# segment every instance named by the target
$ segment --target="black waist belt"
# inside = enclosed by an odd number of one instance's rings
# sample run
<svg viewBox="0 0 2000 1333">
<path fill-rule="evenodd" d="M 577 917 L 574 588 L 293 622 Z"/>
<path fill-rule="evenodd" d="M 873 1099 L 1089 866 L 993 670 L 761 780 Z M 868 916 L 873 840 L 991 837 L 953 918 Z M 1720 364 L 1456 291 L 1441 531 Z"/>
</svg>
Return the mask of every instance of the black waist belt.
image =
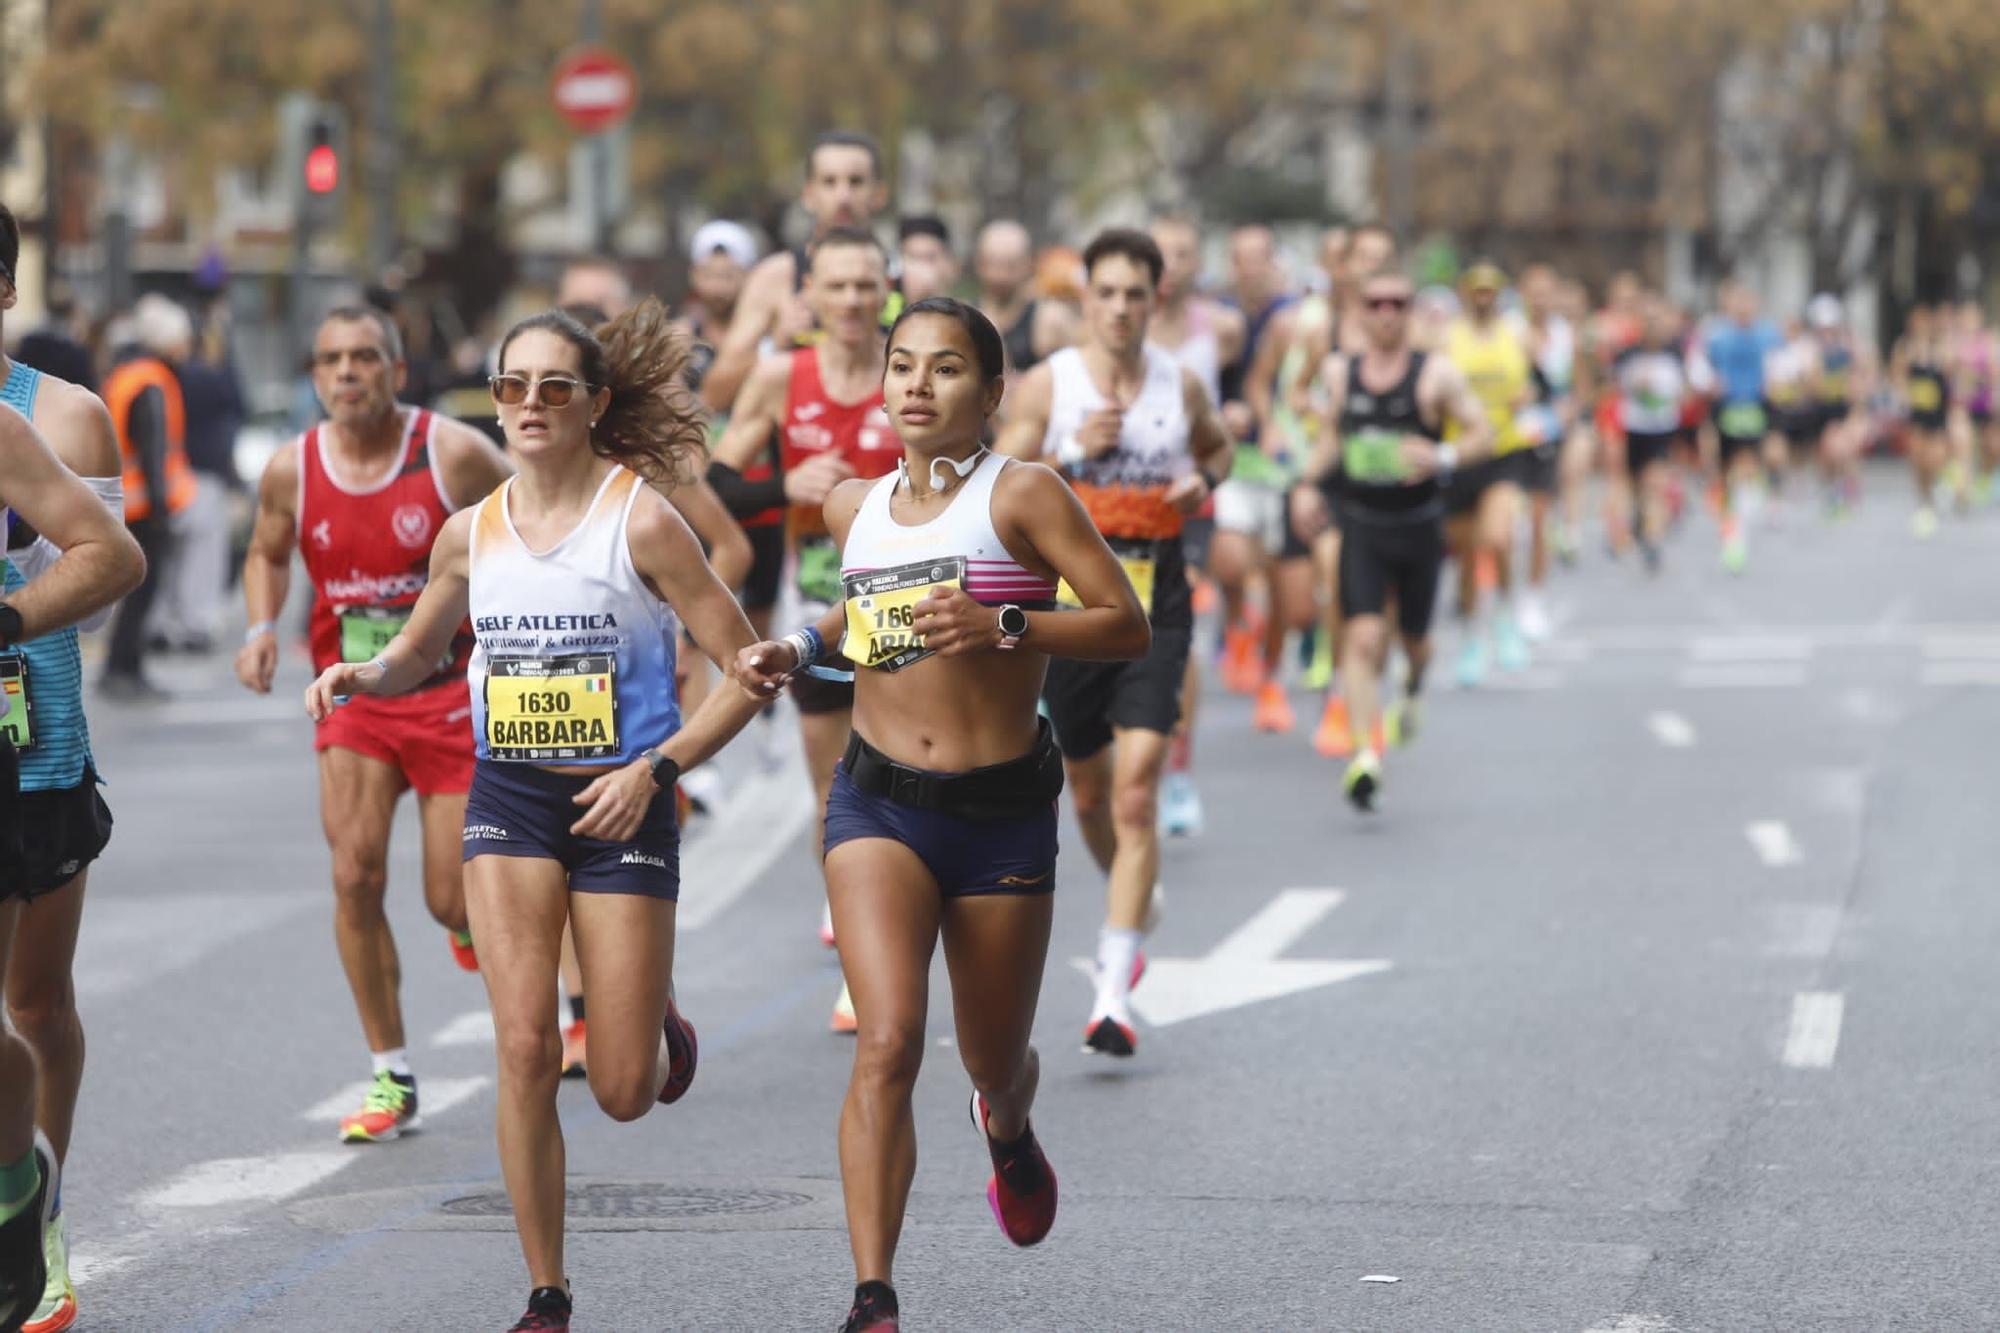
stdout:
<svg viewBox="0 0 2000 1333">
<path fill-rule="evenodd" d="M 1039 719 L 1036 742 L 1028 753 L 1015 759 L 958 773 L 938 773 L 899 764 L 865 741 L 858 732 L 852 733 L 842 760 L 843 772 L 860 791 L 904 805 L 973 820 L 997 820 L 1018 818 L 1039 812 L 1059 796 L 1063 786 L 1063 766 L 1047 719 Z"/>
</svg>

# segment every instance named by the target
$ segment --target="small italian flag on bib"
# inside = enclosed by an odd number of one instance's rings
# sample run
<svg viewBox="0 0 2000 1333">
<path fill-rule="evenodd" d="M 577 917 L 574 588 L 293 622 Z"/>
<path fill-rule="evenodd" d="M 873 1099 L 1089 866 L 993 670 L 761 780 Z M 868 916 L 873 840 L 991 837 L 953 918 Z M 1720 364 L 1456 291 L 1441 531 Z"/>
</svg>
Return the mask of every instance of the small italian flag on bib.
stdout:
<svg viewBox="0 0 2000 1333">
<path fill-rule="evenodd" d="M 584 681 L 584 688 L 586 693 L 602 693 L 608 690 L 608 682 L 600 678 L 589 678 Z"/>
</svg>

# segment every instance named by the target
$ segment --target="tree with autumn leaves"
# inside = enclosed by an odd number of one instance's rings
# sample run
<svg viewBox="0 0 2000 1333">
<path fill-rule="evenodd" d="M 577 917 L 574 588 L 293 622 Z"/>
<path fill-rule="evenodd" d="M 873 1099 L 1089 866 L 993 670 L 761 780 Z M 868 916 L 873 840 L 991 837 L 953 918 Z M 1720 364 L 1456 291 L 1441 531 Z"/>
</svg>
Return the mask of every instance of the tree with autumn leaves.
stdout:
<svg viewBox="0 0 2000 1333">
<path fill-rule="evenodd" d="M 1916 220 L 1924 257 L 1989 249 L 2000 226 L 2000 7 L 1987 0 L 1184 0 L 684 0 L 603 0 L 608 41 L 637 67 L 642 99 L 631 134 L 634 195 L 777 223 L 795 191 L 802 148 L 825 125 L 858 125 L 879 135 L 913 203 L 948 197 L 1049 231 L 1114 198 L 1234 217 L 1246 174 L 1276 150 L 1298 154 L 1336 113 L 1381 136 L 1388 57 L 1403 42 L 1415 81 L 1411 224 L 1477 248 L 1514 242 L 1591 266 L 1626 261 L 1673 224 L 1701 234 L 1710 266 L 1724 267 L 1769 227 L 1805 227 L 1826 282 L 1886 263 L 1885 240 L 1856 234 L 1864 216 Z M 119 130 L 166 165 L 183 208 L 199 219 L 218 168 L 270 162 L 278 97 L 301 88 L 348 107 L 356 156 L 369 157 L 367 8 L 277 0 L 68 0 L 52 7 L 49 48 L 33 78 L 49 114 L 90 141 Z M 501 175 L 519 153 L 559 158 L 570 139 L 547 102 L 549 69 L 574 39 L 573 9 L 518 0 L 394 0 L 399 216 L 405 236 L 450 244 L 471 296 L 498 291 L 508 270 Z M 1747 202 L 1720 207 L 1714 183 L 1728 154 Z"/>
</svg>

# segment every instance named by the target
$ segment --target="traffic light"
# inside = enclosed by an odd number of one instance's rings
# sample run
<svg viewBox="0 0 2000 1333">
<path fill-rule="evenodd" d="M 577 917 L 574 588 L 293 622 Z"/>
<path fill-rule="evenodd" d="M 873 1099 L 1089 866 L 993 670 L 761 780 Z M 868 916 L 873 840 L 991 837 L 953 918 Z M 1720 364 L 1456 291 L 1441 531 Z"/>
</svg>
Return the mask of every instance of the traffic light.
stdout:
<svg viewBox="0 0 2000 1333">
<path fill-rule="evenodd" d="M 315 229 L 331 225 L 340 215 L 349 172 L 347 119 L 340 105 L 303 93 L 289 94 L 280 104 L 277 167 L 282 188 L 298 225 Z"/>
<path fill-rule="evenodd" d="M 333 126 L 323 121 L 316 121 L 310 126 L 308 143 L 303 162 L 303 183 L 308 194 L 323 196 L 332 194 L 338 189 L 341 175 L 340 152 L 334 141 Z"/>
</svg>

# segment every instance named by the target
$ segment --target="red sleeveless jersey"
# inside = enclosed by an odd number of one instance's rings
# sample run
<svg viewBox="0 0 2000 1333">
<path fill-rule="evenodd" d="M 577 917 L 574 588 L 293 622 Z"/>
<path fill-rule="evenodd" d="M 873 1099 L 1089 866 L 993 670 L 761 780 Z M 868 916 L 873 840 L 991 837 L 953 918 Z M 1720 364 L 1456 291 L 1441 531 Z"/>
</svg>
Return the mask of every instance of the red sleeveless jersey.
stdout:
<svg viewBox="0 0 2000 1333">
<path fill-rule="evenodd" d="M 432 449 L 433 413 L 405 408 L 408 414 L 401 457 L 377 483 L 352 491 L 334 479 L 325 461 L 321 426 L 310 429 L 300 438 L 299 544 L 315 593 L 310 622 L 310 640 L 315 672 L 339 661 L 365 662 L 381 651 L 400 629 L 427 582 L 432 547 L 445 519 L 453 512 Z M 444 664 L 425 686 L 463 677 L 472 644 L 470 622 L 460 626 Z"/>
<path fill-rule="evenodd" d="M 904 450 L 886 415 L 883 393 L 878 384 L 866 398 L 851 404 L 838 403 L 828 395 L 820 374 L 817 345 L 793 350 L 785 416 L 781 429 L 782 465 L 787 471 L 818 455 L 832 452 L 843 458 L 861 479 L 878 478 L 894 470 Z M 823 512 L 816 506 L 792 506 L 791 529 L 795 535 L 824 533 Z"/>
</svg>

